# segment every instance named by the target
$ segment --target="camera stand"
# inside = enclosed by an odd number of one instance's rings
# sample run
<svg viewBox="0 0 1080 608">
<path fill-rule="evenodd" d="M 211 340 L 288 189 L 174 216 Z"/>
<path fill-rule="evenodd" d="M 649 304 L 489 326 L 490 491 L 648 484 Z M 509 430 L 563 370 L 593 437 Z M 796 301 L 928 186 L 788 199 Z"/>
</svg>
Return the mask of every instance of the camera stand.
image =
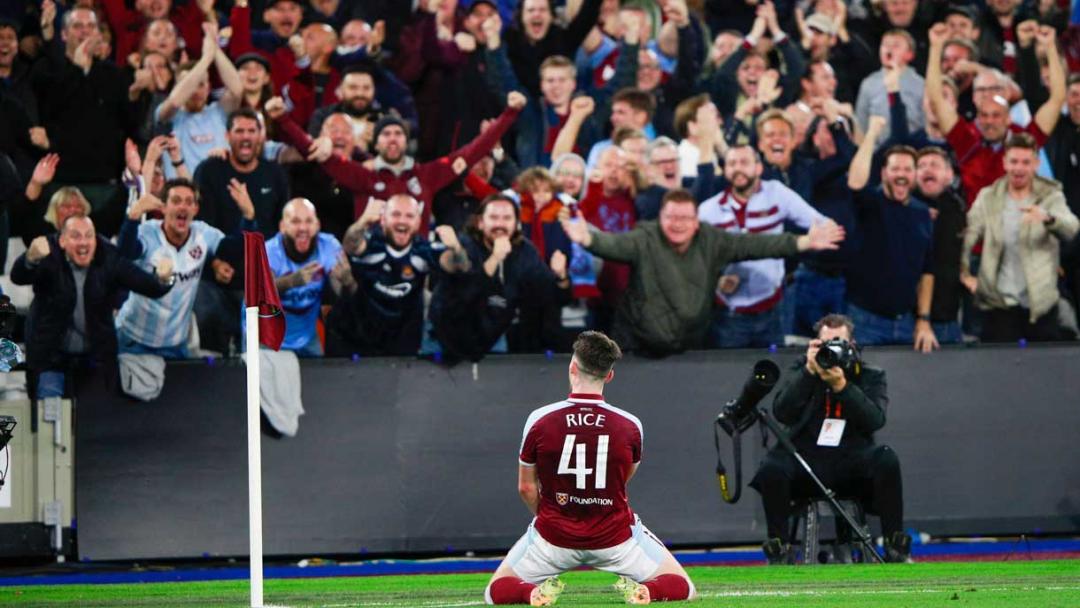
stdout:
<svg viewBox="0 0 1080 608">
<path fill-rule="evenodd" d="M 879 563 L 884 563 L 884 558 L 878 553 L 868 529 L 864 526 L 858 523 L 855 519 L 838 501 L 835 493 L 824 484 L 801 455 L 780 426 L 768 413 L 756 407 L 752 410 L 755 418 L 767 427 L 777 439 L 782 447 L 791 454 L 806 472 L 822 494 L 829 502 L 834 512 L 844 520 L 856 536 L 859 542 L 864 548 L 865 552 Z"/>
</svg>

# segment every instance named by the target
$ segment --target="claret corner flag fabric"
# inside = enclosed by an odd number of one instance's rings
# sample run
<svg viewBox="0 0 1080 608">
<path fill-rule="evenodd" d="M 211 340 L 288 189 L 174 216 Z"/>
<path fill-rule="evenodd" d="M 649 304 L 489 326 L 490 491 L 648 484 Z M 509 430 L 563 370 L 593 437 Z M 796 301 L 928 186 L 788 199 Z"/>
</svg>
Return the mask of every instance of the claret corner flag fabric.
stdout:
<svg viewBox="0 0 1080 608">
<path fill-rule="evenodd" d="M 275 286 L 274 277 L 270 269 L 267 257 L 264 238 L 262 233 L 243 231 L 245 258 L 245 301 L 247 306 L 258 306 L 258 327 L 260 343 L 274 350 L 279 350 L 286 332 L 286 322 L 280 299 Z"/>
</svg>

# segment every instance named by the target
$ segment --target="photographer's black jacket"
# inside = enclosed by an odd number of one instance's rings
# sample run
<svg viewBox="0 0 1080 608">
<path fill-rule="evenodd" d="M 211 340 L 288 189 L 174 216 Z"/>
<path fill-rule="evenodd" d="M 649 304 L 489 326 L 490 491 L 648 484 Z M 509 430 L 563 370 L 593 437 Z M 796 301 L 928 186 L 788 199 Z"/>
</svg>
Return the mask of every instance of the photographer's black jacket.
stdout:
<svg viewBox="0 0 1080 608">
<path fill-rule="evenodd" d="M 783 424 L 788 426 L 789 436 L 798 449 L 815 448 L 822 424 L 826 416 L 826 396 L 831 406 L 830 417 L 845 419 L 847 424 L 839 447 L 823 449 L 863 448 L 874 444 L 873 433 L 885 425 L 888 398 L 886 392 L 886 376 L 883 369 L 863 366 L 860 373 L 849 377 L 845 388 L 834 395 L 824 381 L 806 370 L 806 360 L 803 356 L 795 365 L 774 401 L 773 415 Z"/>
</svg>

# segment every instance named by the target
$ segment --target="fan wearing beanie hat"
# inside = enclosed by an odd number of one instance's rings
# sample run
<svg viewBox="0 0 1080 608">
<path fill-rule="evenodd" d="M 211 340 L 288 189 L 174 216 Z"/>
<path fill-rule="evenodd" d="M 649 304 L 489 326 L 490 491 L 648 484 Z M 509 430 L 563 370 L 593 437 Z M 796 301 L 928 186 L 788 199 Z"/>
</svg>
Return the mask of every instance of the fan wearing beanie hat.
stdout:
<svg viewBox="0 0 1080 608">
<path fill-rule="evenodd" d="M 330 177 L 354 194 L 354 216 L 360 217 L 370 198 L 385 200 L 396 194 L 408 194 L 423 203 L 420 233 L 427 236 L 435 194 L 456 180 L 462 172 L 488 154 L 513 123 L 526 103 L 526 98 L 521 93 L 513 92 L 507 96 L 507 106 L 490 127 L 469 143 L 447 155 L 426 163 L 418 163 L 406 152 L 409 133 L 407 123 L 397 115 L 386 115 L 377 122 L 373 131 L 374 148 L 377 154 L 372 168 L 366 168 L 362 163 L 332 155 L 320 164 Z M 314 140 L 286 115 L 284 101 L 278 96 L 266 103 L 266 114 L 278 124 L 279 131 L 286 143 L 301 151 L 310 151 Z"/>
</svg>

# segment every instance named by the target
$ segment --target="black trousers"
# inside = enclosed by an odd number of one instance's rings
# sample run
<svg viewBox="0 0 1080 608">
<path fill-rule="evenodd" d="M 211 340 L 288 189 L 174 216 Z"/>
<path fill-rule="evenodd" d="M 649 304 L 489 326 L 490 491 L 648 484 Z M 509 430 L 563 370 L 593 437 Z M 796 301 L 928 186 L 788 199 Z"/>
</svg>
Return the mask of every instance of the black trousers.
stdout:
<svg viewBox="0 0 1080 608">
<path fill-rule="evenodd" d="M 902 479 L 899 460 L 895 452 L 887 446 L 871 446 L 859 449 L 823 448 L 800 452 L 826 487 L 843 497 L 857 498 L 867 511 L 880 516 L 883 533 L 886 538 L 903 529 Z M 779 448 L 770 451 L 762 462 L 750 486 L 756 489 L 762 497 L 766 517 L 768 538 L 780 538 L 789 543 L 791 507 L 792 500 L 824 497 L 806 472 L 791 454 Z"/>
<path fill-rule="evenodd" d="M 981 338 L 983 342 L 1015 342 L 1021 339 L 1032 341 L 1054 341 L 1060 339 L 1060 332 L 1057 305 L 1037 319 L 1035 323 L 1030 323 L 1030 312 L 1028 308 L 1014 307 L 1006 309 L 996 309 L 983 311 L 982 320 L 982 331 Z"/>
</svg>

